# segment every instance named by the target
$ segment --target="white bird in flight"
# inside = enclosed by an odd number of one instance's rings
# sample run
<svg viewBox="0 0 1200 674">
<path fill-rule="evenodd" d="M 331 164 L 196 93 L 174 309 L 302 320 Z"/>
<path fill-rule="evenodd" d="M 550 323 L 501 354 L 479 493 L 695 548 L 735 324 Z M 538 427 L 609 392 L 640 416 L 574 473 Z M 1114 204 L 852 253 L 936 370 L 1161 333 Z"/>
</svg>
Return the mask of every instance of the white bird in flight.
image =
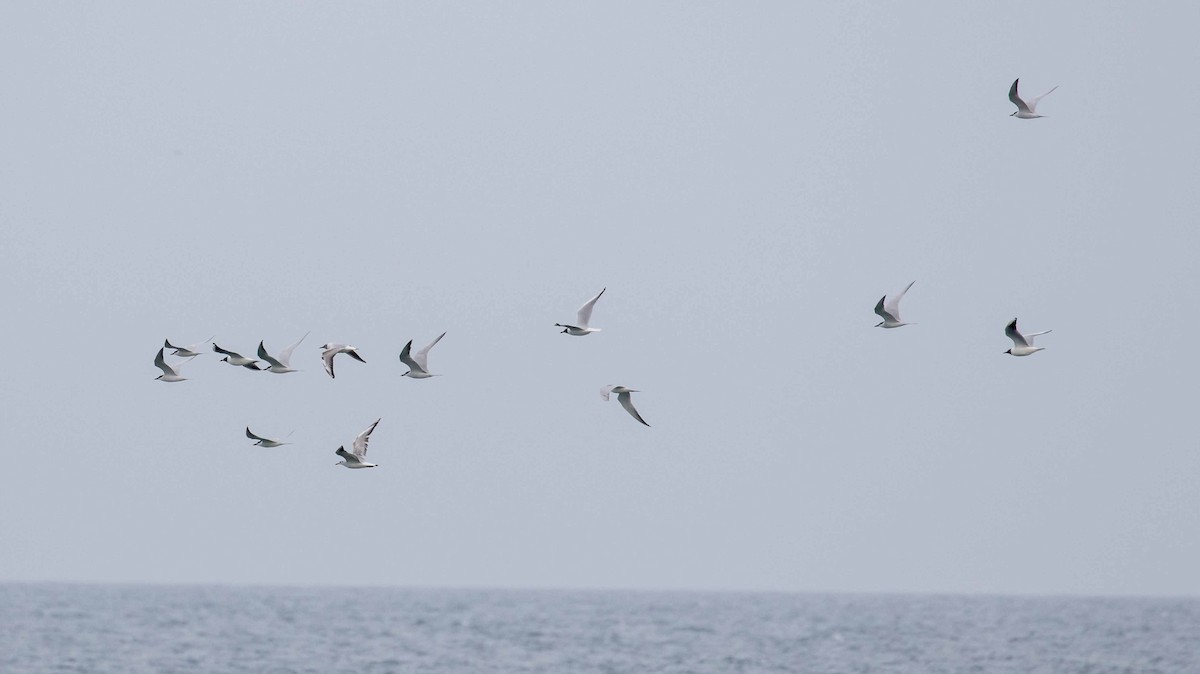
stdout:
<svg viewBox="0 0 1200 674">
<path fill-rule="evenodd" d="M 347 452 L 343 446 L 339 447 L 335 454 L 344 458 L 339 462 L 334 466 L 341 465 L 351 469 L 356 469 L 376 467 L 378 464 L 368 463 L 364 461 L 367 452 L 369 437 L 381 419 L 377 419 L 370 427 L 358 435 L 354 441 L 352 447 L 352 452 Z"/>
<path fill-rule="evenodd" d="M 172 365 L 165 362 L 164 355 L 164 348 L 160 348 L 156 355 L 154 362 L 155 366 L 162 370 L 163 374 L 154 379 L 166 382 L 179 382 L 187 379 L 180 375 L 180 367 L 185 361 Z"/>
<path fill-rule="evenodd" d="M 212 336 L 203 342 L 196 344 L 181 347 L 173 345 L 169 342 L 169 339 L 164 340 L 164 347 L 174 349 L 172 356 L 187 357 L 193 357 L 201 354 L 199 348 L 211 341 L 213 338 Z"/>
<path fill-rule="evenodd" d="M 1009 98 L 1012 103 L 1017 106 L 1018 110 L 1010 115 L 1022 119 L 1030 119 L 1043 117 L 1043 115 L 1036 114 L 1036 107 L 1039 101 L 1053 91 L 1058 88 L 1058 85 L 1041 95 L 1031 99 L 1028 103 L 1019 96 L 1018 91 L 1019 78 L 1013 82 L 1010 89 Z"/>
<path fill-rule="evenodd" d="M 640 391 L 621 386 L 607 385 L 601 389 L 601 396 L 607 402 L 610 398 L 610 393 L 617 393 L 619 402 L 630 415 L 639 422 L 648 427 L 650 426 L 640 415 L 633 405 L 631 399 L 631 393 Z"/>
<path fill-rule="evenodd" d="M 412 341 L 411 339 L 403 348 L 398 358 L 411 369 L 403 375 L 416 379 L 428 378 L 439 375 L 430 374 L 428 366 L 428 359 L 429 351 L 446 335 L 445 331 L 429 344 L 414 354 L 411 353 Z"/>
<path fill-rule="evenodd" d="M 266 438 L 253 434 L 247 426 L 245 432 L 247 437 L 256 441 L 254 445 L 268 448 L 291 444 L 289 443 L 274 439 Z"/>
<path fill-rule="evenodd" d="M 306 334 L 295 343 L 280 351 L 278 357 L 273 357 L 268 354 L 262 341 L 258 347 L 257 352 L 258 357 L 269 364 L 267 371 L 280 374 L 287 373 L 296 372 L 297 370 L 290 368 L 290 358 L 295 348 L 310 334 L 307 331 Z"/>
<path fill-rule="evenodd" d="M 226 355 L 220 360 L 234 366 L 244 367 L 251 370 L 260 371 L 266 369 L 259 366 L 257 360 L 245 357 L 238 353 L 220 347 L 213 342 L 213 351 Z"/>
<path fill-rule="evenodd" d="M 906 325 L 915 324 L 902 321 L 900 317 L 899 306 L 900 301 L 912 286 L 915 281 L 909 284 L 902 292 L 889 298 L 888 296 L 881 297 L 874 310 L 883 320 L 874 327 L 893 328 L 897 328 Z"/>
<path fill-rule="evenodd" d="M 598 299 L 602 296 L 606 289 L 605 287 L 595 296 L 583 304 L 577 312 L 576 325 L 558 324 L 556 322 L 555 326 L 565 328 L 560 332 L 574 336 L 585 336 L 592 333 L 601 331 L 601 329 L 588 327 L 594 306 Z"/>
<path fill-rule="evenodd" d="M 357 352 L 356 347 L 346 344 L 338 344 L 326 343 L 321 346 L 322 351 L 322 359 L 324 363 L 325 369 L 331 378 L 335 378 L 333 364 L 333 360 L 336 355 L 340 353 L 345 353 L 360 362 L 365 363 L 365 361 Z"/>
<path fill-rule="evenodd" d="M 1014 342 L 1014 346 L 1004 352 L 1018 357 L 1030 355 L 1045 348 L 1034 346 L 1033 341 L 1035 337 L 1052 332 L 1051 330 L 1027 334 L 1022 334 L 1017 327 L 1017 319 L 1015 318 L 1005 327 L 1005 334 Z"/>
</svg>

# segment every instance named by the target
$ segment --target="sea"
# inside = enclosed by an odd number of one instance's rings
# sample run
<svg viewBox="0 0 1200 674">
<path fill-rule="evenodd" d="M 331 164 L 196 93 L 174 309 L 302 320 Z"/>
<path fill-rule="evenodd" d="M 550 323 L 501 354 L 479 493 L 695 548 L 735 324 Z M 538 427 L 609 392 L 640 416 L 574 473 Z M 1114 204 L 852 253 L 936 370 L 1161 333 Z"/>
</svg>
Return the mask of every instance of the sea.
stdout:
<svg viewBox="0 0 1200 674">
<path fill-rule="evenodd" d="M 46 584 L 0 584 L 0 674 L 401 673 L 687 673 L 770 672 L 839 673 L 1200 674 L 1200 599 L 655 592 L 626 591 L 458 590 Z"/>
</svg>

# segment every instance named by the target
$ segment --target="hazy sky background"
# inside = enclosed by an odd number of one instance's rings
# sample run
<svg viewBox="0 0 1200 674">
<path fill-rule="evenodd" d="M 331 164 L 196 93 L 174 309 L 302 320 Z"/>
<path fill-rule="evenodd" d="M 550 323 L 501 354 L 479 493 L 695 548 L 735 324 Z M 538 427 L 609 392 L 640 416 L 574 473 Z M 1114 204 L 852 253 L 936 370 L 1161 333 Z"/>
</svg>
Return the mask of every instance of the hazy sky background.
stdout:
<svg viewBox="0 0 1200 674">
<path fill-rule="evenodd" d="M 6 362 L 0 393 L 7 461 L 0 470 L 0 580 L 1153 594 L 1200 594 L 1200 442 L 1197 438 L 1200 140 L 1196 3 L 833 3 L 3 3 L 0 7 L 0 277 Z M 312 331 L 293 359 L 305 371 L 281 376 L 228 367 L 209 353 L 184 366 L 185 383 L 162 384 L 151 360 L 164 337 L 192 344 L 214 333 L 222 346 L 250 354 L 262 338 L 273 351 Z M 422 345 L 447 330 L 430 363 L 443 377 L 413 382 L 396 356 L 409 338 Z M 335 451 L 380 416 L 366 472 L 335 467 Z M 916 280 L 902 311 L 915 327 L 875 330 L 874 302 Z M 1016 315 L 1027 331 L 1053 329 L 1033 358 L 1010 358 L 1003 325 Z M 573 339 L 553 328 L 605 285 L 593 318 L 600 334 Z M 1059 84 L 1032 121 L 1012 119 L 1006 90 L 1016 76 L 1031 97 Z M 357 344 L 368 364 L 340 360 L 336 381 L 322 373 L 318 346 L 328 340 Z M 633 386 L 646 429 L 598 394 L 605 383 Z M 294 446 L 260 450 L 241 435 L 247 423 L 263 435 L 293 434 Z"/>
</svg>

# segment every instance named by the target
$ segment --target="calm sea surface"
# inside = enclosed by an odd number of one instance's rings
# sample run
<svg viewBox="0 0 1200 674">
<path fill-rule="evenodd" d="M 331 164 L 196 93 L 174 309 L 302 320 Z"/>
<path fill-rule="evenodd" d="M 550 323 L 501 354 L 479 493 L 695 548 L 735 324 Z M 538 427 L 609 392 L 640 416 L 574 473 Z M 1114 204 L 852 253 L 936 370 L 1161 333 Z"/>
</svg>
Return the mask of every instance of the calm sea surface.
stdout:
<svg viewBox="0 0 1200 674">
<path fill-rule="evenodd" d="M 261 673 L 698 672 L 873 672 L 934 674 L 942 672 L 1083 673 L 1200 673 L 1200 599 L 1032 598 L 681 593 L 119 586 L 0 584 L 0 671 L 4 674 L 73 672 L 100 673 Z"/>
</svg>

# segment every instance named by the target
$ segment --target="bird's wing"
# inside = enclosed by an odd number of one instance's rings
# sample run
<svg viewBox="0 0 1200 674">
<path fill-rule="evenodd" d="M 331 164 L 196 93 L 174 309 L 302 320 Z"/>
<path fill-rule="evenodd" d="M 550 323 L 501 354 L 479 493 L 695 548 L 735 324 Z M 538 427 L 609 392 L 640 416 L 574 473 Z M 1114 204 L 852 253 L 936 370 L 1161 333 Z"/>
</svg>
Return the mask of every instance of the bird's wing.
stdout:
<svg viewBox="0 0 1200 674">
<path fill-rule="evenodd" d="M 175 346 L 170 343 L 169 339 L 165 339 L 164 342 L 164 348 L 179 349 L 180 347 Z"/>
<path fill-rule="evenodd" d="M 269 439 L 257 435 L 252 433 L 248 426 L 246 429 L 246 435 L 248 438 L 260 441 L 268 441 Z"/>
<path fill-rule="evenodd" d="M 428 345 L 415 354 L 414 359 L 420 366 L 421 370 L 428 372 L 428 355 L 431 349 L 445 336 L 446 332 L 445 331 Z"/>
<path fill-rule="evenodd" d="M 888 297 L 885 303 L 885 309 L 898 323 L 900 320 L 899 303 L 904 296 L 916 281 L 913 281 L 900 293 L 889 298 Z"/>
<path fill-rule="evenodd" d="M 411 352 L 412 340 L 409 340 L 404 347 L 398 358 L 412 370 L 424 372 L 424 368 L 412 357 Z"/>
<path fill-rule="evenodd" d="M 885 308 L 886 295 L 880 299 L 875 308 L 874 312 L 886 321 L 891 321 L 896 322 L 896 318 L 889 313 Z"/>
<path fill-rule="evenodd" d="M 244 357 L 235 352 L 224 349 L 213 343 L 213 351 L 219 353 L 232 357 L 236 358 L 240 358 Z"/>
<path fill-rule="evenodd" d="M 166 375 L 171 375 L 178 376 L 178 370 L 165 362 L 164 357 L 164 348 L 160 348 L 159 352 L 157 352 L 154 362 L 155 366 L 159 368 Z"/>
<path fill-rule="evenodd" d="M 1028 113 L 1032 113 L 1032 111 L 1028 105 L 1019 97 L 1018 88 L 1019 78 L 1013 81 L 1013 83 L 1010 89 L 1009 98 L 1012 103 L 1018 107 L 1019 111 Z"/>
<path fill-rule="evenodd" d="M 632 403 L 630 392 L 623 392 L 618 394 L 618 400 L 625 410 L 639 422 L 649 427 L 649 425 L 640 415 L 634 407 Z"/>
<path fill-rule="evenodd" d="M 268 354 L 265 348 L 263 341 L 260 341 L 260 345 L 258 346 L 257 353 L 258 357 L 273 366 L 286 368 L 287 366 Z"/>
<path fill-rule="evenodd" d="M 212 341 L 215 337 L 215 334 L 209 338 L 201 342 L 182 347 L 170 345 L 168 340 L 163 343 L 169 348 L 189 351 L 198 354 L 198 348 Z"/>
<path fill-rule="evenodd" d="M 335 452 L 335 454 L 342 457 L 345 461 L 350 462 L 359 463 L 359 457 L 349 453 L 343 447 L 339 447 Z"/>
<path fill-rule="evenodd" d="M 608 401 L 610 398 L 610 394 L 614 387 L 614 385 L 607 385 L 601 389 L 600 394 L 605 401 Z"/>
<path fill-rule="evenodd" d="M 357 353 L 356 349 L 352 348 L 344 352 L 349 355 L 349 356 L 362 363 L 367 362 Z"/>
<path fill-rule="evenodd" d="M 582 305 L 577 313 L 577 318 L 578 328 L 588 328 L 594 306 L 598 299 L 602 296 L 606 289 L 606 286 L 602 291 Z"/>
<path fill-rule="evenodd" d="M 297 341 L 280 352 L 279 357 L 279 362 L 286 368 L 290 368 L 289 364 L 291 355 L 295 349 L 311 333 L 308 332 Z"/>
<path fill-rule="evenodd" d="M 1051 93 L 1058 88 L 1058 84 L 1055 87 L 1041 95 L 1033 98 L 1029 104 L 1029 107 L 1031 111 L 1035 110 L 1037 105 L 1039 101 Z"/>
<path fill-rule="evenodd" d="M 370 427 L 357 436 L 353 444 L 353 453 L 360 458 L 364 458 L 367 452 L 369 439 L 370 435 L 381 420 L 377 419 Z"/>
<path fill-rule="evenodd" d="M 1005 327 L 1005 334 L 1013 341 L 1015 346 L 1021 347 L 1030 345 L 1025 336 L 1020 333 L 1017 327 L 1017 319 L 1015 318 Z"/>
<path fill-rule="evenodd" d="M 1033 346 L 1034 338 L 1038 336 L 1046 334 L 1053 331 L 1051 330 L 1047 330 L 1045 331 L 1037 332 L 1024 335 L 1025 340 L 1027 341 L 1028 345 Z"/>
<path fill-rule="evenodd" d="M 340 351 L 336 348 L 332 348 L 322 352 L 322 357 L 326 371 L 331 378 L 335 378 L 333 363 L 333 358 Z"/>
</svg>

